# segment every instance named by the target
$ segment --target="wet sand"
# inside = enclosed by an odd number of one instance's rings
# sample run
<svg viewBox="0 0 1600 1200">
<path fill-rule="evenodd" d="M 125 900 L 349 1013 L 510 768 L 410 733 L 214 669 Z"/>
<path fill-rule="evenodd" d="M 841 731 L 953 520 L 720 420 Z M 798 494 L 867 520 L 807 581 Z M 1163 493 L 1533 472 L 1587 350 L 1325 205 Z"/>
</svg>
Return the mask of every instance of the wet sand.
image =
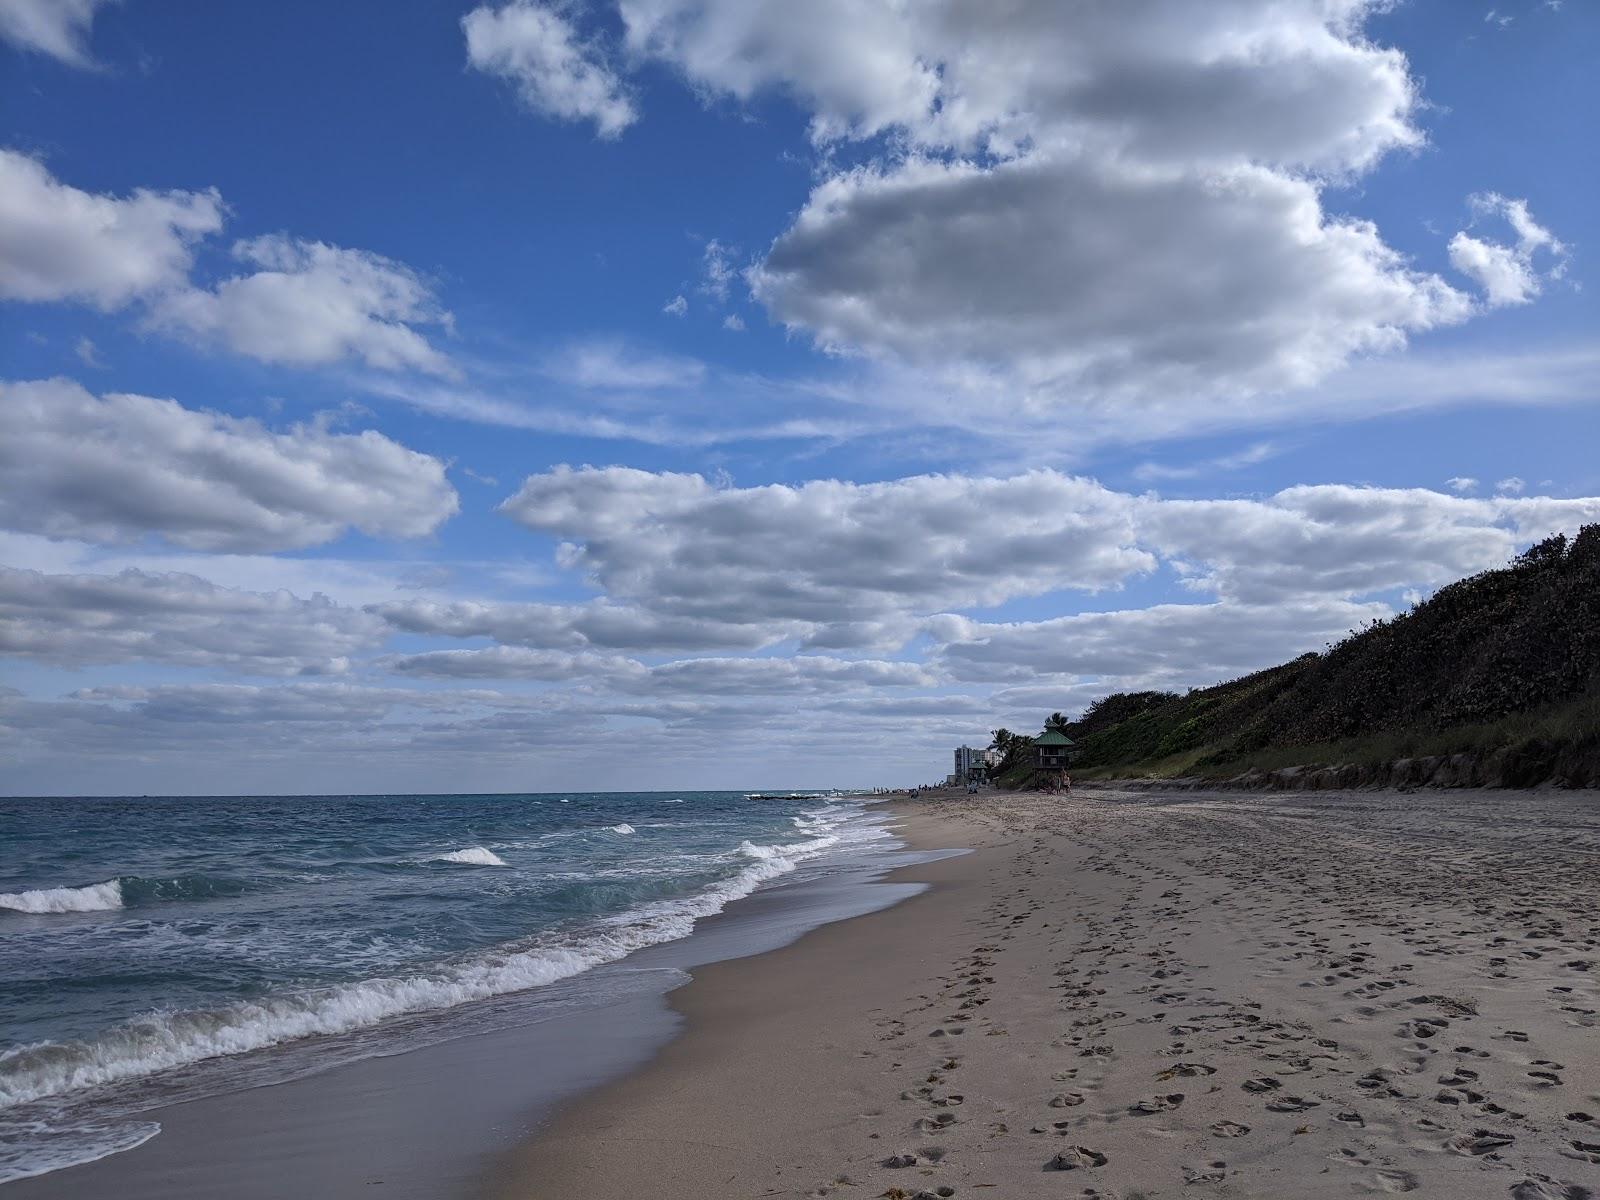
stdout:
<svg viewBox="0 0 1600 1200">
<path fill-rule="evenodd" d="M 664 999 L 669 989 L 709 962 L 770 951 L 827 922 L 848 920 L 916 894 L 917 885 L 880 882 L 886 870 L 919 856 L 894 850 L 861 856 L 853 865 L 823 874 L 786 876 L 699 923 L 691 937 L 650 947 L 625 959 L 543 989 L 419 1018 L 390 1045 L 412 1047 L 368 1058 L 341 1039 L 311 1039 L 256 1056 L 259 1080 L 283 1080 L 241 1088 L 236 1064 L 217 1058 L 197 1066 L 185 1080 L 155 1081 L 132 1096 L 149 1100 L 99 1114 L 117 1126 L 158 1127 L 160 1133 L 132 1150 L 0 1186 L 5 1200 L 67 1200 L 101 1196 L 125 1200 L 281 1200 L 285 1197 L 337 1200 L 348 1197 L 451 1200 L 479 1195 L 484 1165 L 526 1140 L 555 1105 L 634 1069 L 671 1038 L 681 1020 Z"/>
<path fill-rule="evenodd" d="M 484 1186 L 494 1198 L 883 1197 L 1340 1197 L 1410 1193 L 1423 1197 L 1582 1200 L 1600 1192 L 1600 794 L 1589 792 L 1173 794 L 1099 790 L 1070 797 L 967 795 L 901 805 L 913 846 L 968 846 L 975 852 L 897 873 L 935 886 L 900 906 L 814 931 L 781 951 L 701 968 L 671 999 L 688 1028 L 640 1071 L 568 1107 L 496 1168 Z"/>
</svg>

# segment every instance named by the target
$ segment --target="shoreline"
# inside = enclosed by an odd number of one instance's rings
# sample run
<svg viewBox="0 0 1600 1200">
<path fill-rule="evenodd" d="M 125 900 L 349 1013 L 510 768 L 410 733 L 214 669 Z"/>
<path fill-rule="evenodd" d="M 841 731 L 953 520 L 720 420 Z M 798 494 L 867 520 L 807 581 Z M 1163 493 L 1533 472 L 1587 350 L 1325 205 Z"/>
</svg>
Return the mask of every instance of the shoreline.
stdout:
<svg viewBox="0 0 1600 1200">
<path fill-rule="evenodd" d="M 396 1023 L 394 1051 L 361 1052 L 347 1038 L 305 1039 L 235 1058 L 209 1059 L 171 1079 L 137 1084 L 153 1093 L 144 1101 L 136 1091 L 101 1111 L 112 1121 L 144 1127 L 144 1144 L 0 1185 L 0 1194 L 54 1200 L 111 1190 L 130 1200 L 199 1200 L 225 1194 L 247 1200 L 273 1200 L 291 1193 L 327 1197 L 383 1195 L 430 1200 L 473 1195 L 486 1165 L 529 1133 L 554 1106 L 632 1070 L 672 1038 L 682 1022 L 664 1000 L 668 991 L 705 963 L 769 951 L 821 924 L 849 919 L 915 894 L 916 886 L 883 882 L 885 874 L 916 857 L 897 840 L 866 844 L 838 858 L 809 860 L 699 920 L 688 936 L 663 941 L 556 983 L 414 1018 Z M 238 1084 L 241 1063 L 257 1081 Z"/>
<path fill-rule="evenodd" d="M 790 943 L 753 956 L 718 960 L 697 969 L 665 998 L 682 1023 L 676 1034 L 631 1073 L 578 1096 L 556 1110 L 533 1136 L 499 1161 L 485 1176 L 480 1194 L 486 1200 L 522 1200 L 529 1197 L 637 1195 L 638 1180 L 632 1174 L 614 1191 L 593 1189 L 598 1160 L 611 1158 L 619 1125 L 641 1102 L 640 1089 L 650 1089 L 642 1103 L 677 1108 L 673 1096 L 686 1078 L 712 1079 L 733 1112 L 758 1110 L 767 1084 L 764 1074 L 739 1072 L 736 1060 L 754 1043 L 792 1038 L 799 1013 L 783 1002 L 785 992 L 804 987 L 808 1007 L 831 981 L 858 988 L 870 963 L 859 959 L 860 949 L 877 944 L 879 930 L 897 917 L 920 923 L 974 886 L 990 861 L 983 829 L 957 816 L 933 811 L 921 800 L 898 796 L 887 801 L 895 815 L 890 828 L 911 852 L 945 856 L 896 868 L 884 876 L 883 883 L 921 885 L 924 890 L 869 913 L 814 927 Z M 669 1196 L 774 1194 L 742 1189 L 741 1171 L 719 1171 L 730 1191 L 700 1190 L 705 1179 L 682 1180 L 688 1191 L 664 1193 Z M 728 1147 L 664 1133 L 659 1139 L 727 1153 Z M 789 1131 L 763 1128 L 775 1145 L 794 1140 Z M 831 1012 L 841 999 L 832 993 L 816 1011 Z M 688 1167 L 692 1177 L 712 1169 L 698 1162 Z M 728 1062 L 727 1071 L 706 1073 L 708 1064 Z M 700 1118 L 679 1113 L 679 1119 L 693 1123 Z M 827 1039 L 815 1043 L 827 1056 Z"/>
<path fill-rule="evenodd" d="M 1600 888 L 1600 794 L 1586 792 L 1419 796 L 1415 793 L 1136 793 L 1103 786 L 1067 798 L 994 793 L 894 803 L 911 845 L 970 846 L 971 854 L 898 870 L 890 879 L 931 883 L 929 891 L 881 911 L 816 929 L 780 950 L 701 968 L 668 998 L 686 1027 L 637 1071 L 567 1104 L 485 1178 L 482 1195 L 498 1200 L 791 1196 L 902 1197 L 989 1195 L 1333 1197 L 1410 1193 L 1488 1200 L 1587 1200 L 1600 1158 L 1600 937 L 1589 898 Z"/>
</svg>

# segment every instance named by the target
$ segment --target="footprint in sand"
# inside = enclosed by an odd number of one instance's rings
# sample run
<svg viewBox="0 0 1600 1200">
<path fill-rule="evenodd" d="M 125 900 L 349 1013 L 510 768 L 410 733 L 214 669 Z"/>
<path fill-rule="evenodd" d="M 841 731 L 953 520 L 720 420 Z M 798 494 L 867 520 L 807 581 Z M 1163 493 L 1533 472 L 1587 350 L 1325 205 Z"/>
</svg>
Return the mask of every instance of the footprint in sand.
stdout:
<svg viewBox="0 0 1600 1200">
<path fill-rule="evenodd" d="M 1305 1111 L 1319 1106 L 1320 1102 L 1308 1098 L 1290 1095 L 1273 1100 L 1266 1105 L 1268 1111 L 1284 1113 L 1295 1113 Z"/>
<path fill-rule="evenodd" d="M 1591 1200 L 1596 1194 L 1589 1189 L 1575 1184 L 1564 1183 L 1546 1178 L 1538 1179 L 1528 1178 L 1509 1189 L 1512 1200 Z"/>
<path fill-rule="evenodd" d="M 1203 1167 L 1197 1168 L 1187 1167 L 1183 1168 L 1183 1175 L 1185 1184 L 1210 1183 L 1222 1182 L 1226 1176 L 1226 1163 L 1219 1160 L 1207 1163 Z"/>
<path fill-rule="evenodd" d="M 1216 1073 L 1216 1068 L 1207 1065 L 1182 1062 L 1175 1064 L 1159 1073 L 1156 1078 L 1163 1081 L 1176 1077 L 1193 1077 L 1208 1076 Z"/>
<path fill-rule="evenodd" d="M 1382 1169 L 1375 1172 L 1374 1180 L 1379 1189 L 1387 1193 L 1404 1193 L 1414 1191 L 1420 1186 L 1418 1177 L 1411 1172 L 1395 1169 Z"/>
<path fill-rule="evenodd" d="M 1045 1170 L 1066 1171 L 1084 1168 L 1097 1168 L 1105 1165 L 1108 1159 L 1105 1154 L 1084 1146 L 1072 1146 L 1052 1157 L 1045 1165 Z"/>
<path fill-rule="evenodd" d="M 1482 1156 L 1510 1146 L 1515 1140 L 1513 1135 L 1500 1131 L 1479 1128 L 1471 1133 L 1463 1133 L 1445 1142 L 1445 1148 L 1454 1153 L 1469 1156 Z"/>
<path fill-rule="evenodd" d="M 1185 1096 L 1181 1093 L 1172 1093 L 1137 1102 L 1129 1106 L 1128 1111 L 1136 1115 L 1146 1115 L 1170 1111 L 1177 1108 L 1183 1103 Z"/>
<path fill-rule="evenodd" d="M 1217 1137 L 1233 1138 L 1247 1135 L 1250 1131 L 1250 1127 L 1236 1122 L 1224 1120 L 1210 1126 L 1211 1132 Z"/>
</svg>

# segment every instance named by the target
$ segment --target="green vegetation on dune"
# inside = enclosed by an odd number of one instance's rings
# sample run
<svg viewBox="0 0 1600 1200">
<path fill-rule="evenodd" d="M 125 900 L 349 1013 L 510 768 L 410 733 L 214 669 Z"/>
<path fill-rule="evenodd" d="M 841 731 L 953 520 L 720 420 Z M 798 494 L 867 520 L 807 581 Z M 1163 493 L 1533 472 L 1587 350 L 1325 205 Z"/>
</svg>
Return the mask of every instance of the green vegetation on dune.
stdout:
<svg viewBox="0 0 1600 1200">
<path fill-rule="evenodd" d="M 1590 525 L 1570 541 L 1561 535 L 1539 543 L 1508 565 L 1453 583 L 1405 614 L 1373 624 L 1323 652 L 1186 695 L 1161 692 L 1121 693 L 1097 701 L 1066 730 L 1079 744 L 1075 773 L 1083 777 L 1180 776 L 1222 777 L 1315 764 L 1363 768 L 1422 758 L 1464 756 L 1448 778 L 1468 782 L 1600 784 L 1600 525 Z"/>
</svg>

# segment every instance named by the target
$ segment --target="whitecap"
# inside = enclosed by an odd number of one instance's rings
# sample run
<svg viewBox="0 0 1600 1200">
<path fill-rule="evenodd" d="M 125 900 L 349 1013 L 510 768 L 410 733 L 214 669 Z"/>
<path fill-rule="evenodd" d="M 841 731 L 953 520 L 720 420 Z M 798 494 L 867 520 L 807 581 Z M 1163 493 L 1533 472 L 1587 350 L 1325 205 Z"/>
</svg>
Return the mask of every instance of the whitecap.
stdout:
<svg viewBox="0 0 1600 1200">
<path fill-rule="evenodd" d="M 24 1044 L 0 1052 L 0 1108 L 146 1075 L 207 1059 L 235 1055 L 312 1036 L 354 1032 L 406 1014 L 440 1010 L 559 981 L 648 946 L 688 936 L 697 922 L 845 840 L 831 833 L 802 842 L 772 845 L 743 842 L 738 851 L 750 861 L 738 872 L 690 896 L 654 901 L 599 921 L 596 926 L 558 941 L 548 937 L 499 947 L 426 970 L 265 997 L 210 1010 L 149 1013 L 82 1042 Z M 499 860 L 481 846 L 443 856 L 450 861 L 484 861 L 460 856 L 475 852 Z"/>
<path fill-rule="evenodd" d="M 120 880 L 112 880 L 77 888 L 62 887 L 0 894 L 0 908 L 31 914 L 49 914 L 113 910 L 123 907 L 122 887 Z"/>
<path fill-rule="evenodd" d="M 509 865 L 501 858 L 483 846 L 474 846 L 437 856 L 433 861 L 448 862 L 467 865 L 504 867 Z"/>
<path fill-rule="evenodd" d="M 633 826 L 627 823 L 622 823 L 609 827 L 610 831 L 621 834 L 632 834 L 636 832 Z"/>
</svg>

